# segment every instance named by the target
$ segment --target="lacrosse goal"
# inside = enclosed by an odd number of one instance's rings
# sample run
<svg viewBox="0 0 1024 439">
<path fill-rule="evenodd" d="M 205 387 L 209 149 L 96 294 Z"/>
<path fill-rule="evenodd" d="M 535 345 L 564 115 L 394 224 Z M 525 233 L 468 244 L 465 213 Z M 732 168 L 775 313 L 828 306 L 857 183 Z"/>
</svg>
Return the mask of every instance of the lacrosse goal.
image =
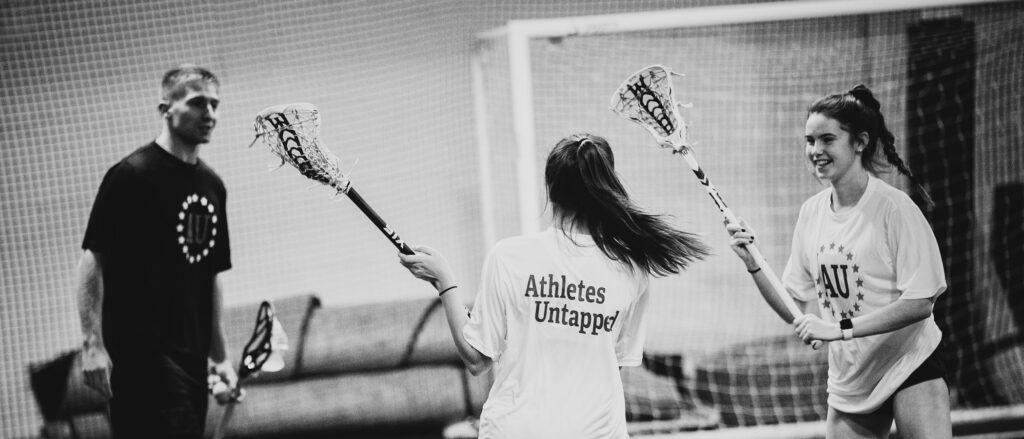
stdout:
<svg viewBox="0 0 1024 439">
<path fill-rule="evenodd" d="M 624 374 L 634 432 L 662 429 L 696 429 L 761 425 L 821 420 L 825 412 L 825 354 L 794 345 L 789 328 L 767 307 L 728 246 L 721 215 L 683 162 L 656 150 L 648 133 L 608 111 L 608 97 L 627 76 L 645 66 L 658 63 L 686 76 L 674 79 L 677 101 L 693 105 L 684 111 L 695 150 L 736 212 L 757 229 L 764 258 L 780 274 L 788 256 L 794 224 L 803 200 L 823 189 L 803 164 L 803 134 L 806 106 L 817 97 L 865 83 L 878 96 L 901 153 L 938 203 L 926 213 L 941 244 L 950 287 L 935 306 L 935 317 L 945 335 L 954 408 L 1005 406 L 1024 403 L 1024 295 L 1020 288 L 1024 266 L 1000 261 L 1021 261 L 1024 235 L 1020 219 L 1024 204 L 1024 131 L 1021 126 L 1024 55 L 1024 2 L 959 0 L 839 0 L 826 2 L 791 1 L 520 21 L 479 34 L 472 64 L 486 241 L 545 228 L 542 165 L 550 148 L 568 133 L 586 131 L 607 137 L 615 152 L 617 169 L 632 196 L 650 212 L 668 213 L 682 229 L 702 234 L 716 254 L 683 275 L 655 280 L 645 368 Z M 679 422 L 694 407 L 716 413 L 702 421 Z M 910 188 L 896 173 L 880 175 L 899 188 Z"/>
</svg>

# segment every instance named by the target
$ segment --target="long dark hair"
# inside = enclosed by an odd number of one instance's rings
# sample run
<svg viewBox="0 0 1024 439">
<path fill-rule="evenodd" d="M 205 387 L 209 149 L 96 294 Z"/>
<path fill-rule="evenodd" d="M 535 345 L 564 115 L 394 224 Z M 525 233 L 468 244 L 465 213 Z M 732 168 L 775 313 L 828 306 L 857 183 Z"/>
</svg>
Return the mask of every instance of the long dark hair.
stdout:
<svg viewBox="0 0 1024 439">
<path fill-rule="evenodd" d="M 887 127 L 883 116 L 880 111 L 880 103 L 866 86 L 859 84 L 848 92 L 827 95 L 812 103 L 808 109 L 808 116 L 816 113 L 833 119 L 839 122 L 842 128 L 855 137 L 862 133 L 867 133 L 869 138 L 861 157 L 861 163 L 866 170 L 877 175 L 880 168 L 895 167 L 898 172 L 908 177 L 924 201 L 930 206 L 935 205 L 930 196 L 906 165 L 895 149 L 895 137 Z"/>
<path fill-rule="evenodd" d="M 708 255 L 708 248 L 692 234 L 675 229 L 660 216 L 644 213 L 630 200 L 614 169 L 614 157 L 607 141 L 599 136 L 584 133 L 571 136 L 558 142 L 548 156 L 545 173 L 548 198 L 560 215 L 563 230 L 587 230 L 600 250 L 611 259 L 622 262 L 631 268 L 639 268 L 651 274 L 660 275 L 679 273 L 691 262 Z"/>
</svg>

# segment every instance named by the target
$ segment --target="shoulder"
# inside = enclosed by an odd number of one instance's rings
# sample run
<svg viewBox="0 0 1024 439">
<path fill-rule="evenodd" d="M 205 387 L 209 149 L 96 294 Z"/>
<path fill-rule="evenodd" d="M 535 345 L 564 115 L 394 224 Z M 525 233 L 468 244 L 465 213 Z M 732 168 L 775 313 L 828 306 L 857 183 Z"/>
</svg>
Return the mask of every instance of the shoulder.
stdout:
<svg viewBox="0 0 1024 439">
<path fill-rule="evenodd" d="M 908 194 L 897 188 L 877 179 L 870 209 L 870 215 L 880 219 L 891 232 L 903 229 L 907 226 L 915 227 L 928 225 L 927 220 L 919 206 L 917 206 Z"/>
<path fill-rule="evenodd" d="M 139 147 L 125 157 L 115 166 L 120 165 L 131 167 L 133 169 L 143 169 L 145 166 L 153 161 L 157 152 L 155 149 L 160 147 L 151 142 L 149 144 Z"/>
<path fill-rule="evenodd" d="M 806 216 L 815 215 L 819 213 L 822 209 L 827 207 L 829 203 L 829 199 L 832 192 L 831 186 L 826 188 L 813 195 L 806 200 L 805 200 L 800 209 L 800 217 L 802 218 Z"/>
<path fill-rule="evenodd" d="M 222 188 L 225 187 L 224 182 L 218 173 L 204 160 L 200 159 L 197 164 L 197 170 L 214 184 Z"/>
<path fill-rule="evenodd" d="M 535 248 L 544 241 L 544 232 L 528 234 L 510 237 L 499 240 L 492 249 L 491 253 L 496 256 L 506 256 L 517 255 Z"/>
<path fill-rule="evenodd" d="M 901 190 L 879 179 L 873 177 L 875 182 L 874 189 L 879 199 L 886 203 L 887 205 L 899 208 L 904 208 L 908 206 L 915 207 L 916 209 L 916 205 L 908 194 Z"/>
<path fill-rule="evenodd" d="M 905 215 L 922 215 L 921 211 L 908 194 L 901 190 L 879 179 L 872 177 L 874 182 L 873 187 L 874 194 L 873 199 L 877 209 L 884 213 L 889 214 L 893 213 Z"/>
<path fill-rule="evenodd" d="M 140 172 L 144 170 L 150 159 L 149 144 L 138 148 L 124 157 L 108 169 L 105 180 L 114 181 L 130 180 L 138 177 Z"/>
<path fill-rule="evenodd" d="M 492 248 L 488 255 L 488 264 L 514 269 L 530 266 L 549 261 L 548 255 L 552 252 L 545 250 L 551 248 L 554 237 L 550 229 L 547 231 L 527 234 L 505 238 L 497 242 Z"/>
</svg>

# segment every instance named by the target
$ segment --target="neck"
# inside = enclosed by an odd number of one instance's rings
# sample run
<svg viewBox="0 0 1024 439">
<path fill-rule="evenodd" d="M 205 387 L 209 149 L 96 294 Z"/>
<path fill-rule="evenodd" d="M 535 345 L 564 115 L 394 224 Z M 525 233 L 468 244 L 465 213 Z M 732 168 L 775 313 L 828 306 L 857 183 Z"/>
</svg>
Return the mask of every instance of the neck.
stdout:
<svg viewBox="0 0 1024 439">
<path fill-rule="evenodd" d="M 571 230 L 576 233 L 585 234 L 589 235 L 590 232 L 583 223 L 574 224 L 571 217 L 567 216 L 559 209 L 555 209 L 552 216 L 552 225 L 557 229 L 565 231 Z"/>
<path fill-rule="evenodd" d="M 833 197 L 832 202 L 834 211 L 855 206 L 865 192 L 869 181 L 869 173 L 862 170 L 858 172 L 850 173 L 839 181 L 833 183 Z"/>
<path fill-rule="evenodd" d="M 155 141 L 160 147 L 183 162 L 195 165 L 198 161 L 198 145 L 186 143 L 175 139 L 169 132 L 164 131 Z"/>
</svg>

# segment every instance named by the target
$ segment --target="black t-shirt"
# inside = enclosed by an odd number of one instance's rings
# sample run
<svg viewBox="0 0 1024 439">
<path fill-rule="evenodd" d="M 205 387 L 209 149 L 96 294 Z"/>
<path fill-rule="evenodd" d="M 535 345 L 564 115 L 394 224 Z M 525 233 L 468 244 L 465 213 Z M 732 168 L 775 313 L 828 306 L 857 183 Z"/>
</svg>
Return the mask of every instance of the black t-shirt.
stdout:
<svg viewBox="0 0 1024 439">
<path fill-rule="evenodd" d="M 100 254 L 104 259 L 103 335 L 105 344 L 113 357 L 148 352 L 158 352 L 195 361 L 207 359 L 210 347 L 213 280 L 216 274 L 231 267 L 225 187 L 218 175 L 201 160 L 195 166 L 179 160 L 154 142 L 138 149 L 110 168 L 104 178 L 93 206 L 82 247 Z"/>
</svg>

